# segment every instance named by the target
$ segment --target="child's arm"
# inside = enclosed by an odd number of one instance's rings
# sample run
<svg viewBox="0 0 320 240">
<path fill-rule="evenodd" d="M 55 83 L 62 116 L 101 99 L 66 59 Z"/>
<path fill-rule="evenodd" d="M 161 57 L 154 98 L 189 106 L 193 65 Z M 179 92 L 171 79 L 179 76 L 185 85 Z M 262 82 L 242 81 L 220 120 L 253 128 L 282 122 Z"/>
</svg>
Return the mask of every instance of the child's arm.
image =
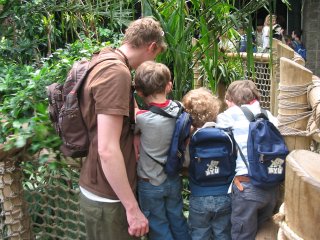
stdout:
<svg viewBox="0 0 320 240">
<path fill-rule="evenodd" d="M 136 161 L 140 160 L 139 159 L 140 153 L 140 132 L 139 134 L 135 134 L 134 137 L 134 142 L 133 140 L 135 153 Z"/>
<path fill-rule="evenodd" d="M 139 126 L 141 124 L 139 124 L 140 122 L 138 118 L 137 119 L 137 114 L 139 110 L 138 106 L 135 100 L 135 120 L 136 122 L 134 132 L 134 137 L 133 141 L 135 154 L 136 161 L 138 161 L 140 156 L 140 142 L 141 130 Z"/>
</svg>

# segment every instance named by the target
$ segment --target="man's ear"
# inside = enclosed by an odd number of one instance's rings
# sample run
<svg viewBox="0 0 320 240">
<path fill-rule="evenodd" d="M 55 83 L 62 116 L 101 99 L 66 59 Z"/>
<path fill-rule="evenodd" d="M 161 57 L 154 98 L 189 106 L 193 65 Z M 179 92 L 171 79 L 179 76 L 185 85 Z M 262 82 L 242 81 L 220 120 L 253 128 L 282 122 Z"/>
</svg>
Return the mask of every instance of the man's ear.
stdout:
<svg viewBox="0 0 320 240">
<path fill-rule="evenodd" d="M 148 51 L 152 52 L 156 52 L 158 48 L 157 44 L 154 42 L 153 42 L 149 45 L 148 50 Z"/>
</svg>

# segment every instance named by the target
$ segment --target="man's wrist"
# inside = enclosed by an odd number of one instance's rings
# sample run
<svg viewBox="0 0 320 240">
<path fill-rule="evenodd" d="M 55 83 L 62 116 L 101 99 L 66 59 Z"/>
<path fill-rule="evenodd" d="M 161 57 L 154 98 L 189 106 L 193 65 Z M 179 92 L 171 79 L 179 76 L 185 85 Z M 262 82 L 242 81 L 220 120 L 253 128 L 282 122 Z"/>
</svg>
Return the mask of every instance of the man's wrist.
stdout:
<svg viewBox="0 0 320 240">
<path fill-rule="evenodd" d="M 133 202 L 128 202 L 123 204 L 125 209 L 126 209 L 127 212 L 131 212 L 132 213 L 136 211 L 138 209 L 139 209 L 138 203 L 135 201 L 131 201 Z"/>
</svg>

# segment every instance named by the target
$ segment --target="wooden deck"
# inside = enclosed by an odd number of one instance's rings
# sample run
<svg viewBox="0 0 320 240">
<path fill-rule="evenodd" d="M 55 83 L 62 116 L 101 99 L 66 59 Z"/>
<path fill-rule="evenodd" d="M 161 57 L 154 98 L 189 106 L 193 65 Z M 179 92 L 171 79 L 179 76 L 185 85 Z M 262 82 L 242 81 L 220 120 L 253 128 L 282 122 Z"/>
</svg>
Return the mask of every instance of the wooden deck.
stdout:
<svg viewBox="0 0 320 240">
<path fill-rule="evenodd" d="M 272 219 L 270 219 L 264 224 L 263 228 L 260 229 L 256 237 L 256 240 L 276 240 L 277 238 L 278 229 L 278 225 L 275 224 Z"/>
</svg>

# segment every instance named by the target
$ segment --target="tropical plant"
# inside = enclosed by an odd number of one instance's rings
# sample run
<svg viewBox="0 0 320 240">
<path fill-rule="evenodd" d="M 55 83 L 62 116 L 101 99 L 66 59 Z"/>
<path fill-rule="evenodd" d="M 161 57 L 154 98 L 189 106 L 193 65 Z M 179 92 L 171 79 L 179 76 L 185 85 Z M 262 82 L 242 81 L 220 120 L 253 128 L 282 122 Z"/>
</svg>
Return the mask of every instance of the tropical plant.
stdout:
<svg viewBox="0 0 320 240">
<path fill-rule="evenodd" d="M 2 11 L 0 11 L 0 54 L 21 63 L 31 63 L 39 60 L 43 57 L 48 56 L 57 49 L 65 46 L 66 43 L 71 43 L 78 39 L 85 37 L 94 39 L 100 43 L 106 40 L 106 28 L 112 30 L 112 32 L 121 32 L 122 28 L 128 24 L 133 19 L 135 10 L 134 9 L 133 0 L 126 0 L 122 1 L 108 0 L 107 1 L 93 0 L 84 1 L 78 0 L 73 1 L 37 0 L 25 1 L 14 0 L 6 2 Z"/>
<path fill-rule="evenodd" d="M 61 141 L 54 132 L 50 121 L 48 117 L 46 95 L 45 87 L 54 82 L 63 82 L 74 61 L 78 60 L 84 57 L 88 58 L 94 52 L 105 46 L 114 46 L 109 42 L 99 44 L 87 38 L 85 38 L 67 46 L 65 49 L 59 49 L 52 54 L 49 58 L 42 59 L 41 66 L 20 65 L 6 59 L 0 58 L 0 63 L 3 67 L 0 70 L 0 113 L 1 117 L 0 138 L 0 144 L 5 143 L 6 149 L 14 147 L 23 147 L 32 138 L 31 146 L 29 149 L 33 154 L 44 148 L 48 148 L 57 149 Z"/>
<path fill-rule="evenodd" d="M 173 98 L 180 99 L 186 91 L 192 87 L 193 69 L 194 64 L 199 62 L 203 71 L 203 77 L 207 80 L 212 91 L 215 92 L 218 81 L 226 83 L 243 76 L 242 67 L 237 69 L 233 67 L 239 65 L 239 61 L 235 60 L 234 64 L 229 64 L 230 59 L 224 56 L 225 54 L 221 52 L 218 45 L 219 37 L 226 35 L 230 38 L 236 39 L 238 36 L 236 29 L 241 26 L 245 26 L 248 36 L 248 52 L 247 69 L 254 74 L 252 43 L 251 35 L 252 29 L 252 24 L 251 15 L 260 8 L 265 7 L 269 9 L 273 9 L 274 0 L 265 0 L 257 1 L 253 0 L 243 1 L 225 0 L 215 1 L 209 0 L 171 1 L 141 0 L 142 6 L 142 14 L 145 16 L 152 15 L 160 21 L 165 32 L 165 36 L 169 47 L 167 52 L 160 60 L 168 64 L 172 69 L 174 77 L 174 87 Z M 197 39 L 193 45 L 193 38 Z"/>
</svg>

